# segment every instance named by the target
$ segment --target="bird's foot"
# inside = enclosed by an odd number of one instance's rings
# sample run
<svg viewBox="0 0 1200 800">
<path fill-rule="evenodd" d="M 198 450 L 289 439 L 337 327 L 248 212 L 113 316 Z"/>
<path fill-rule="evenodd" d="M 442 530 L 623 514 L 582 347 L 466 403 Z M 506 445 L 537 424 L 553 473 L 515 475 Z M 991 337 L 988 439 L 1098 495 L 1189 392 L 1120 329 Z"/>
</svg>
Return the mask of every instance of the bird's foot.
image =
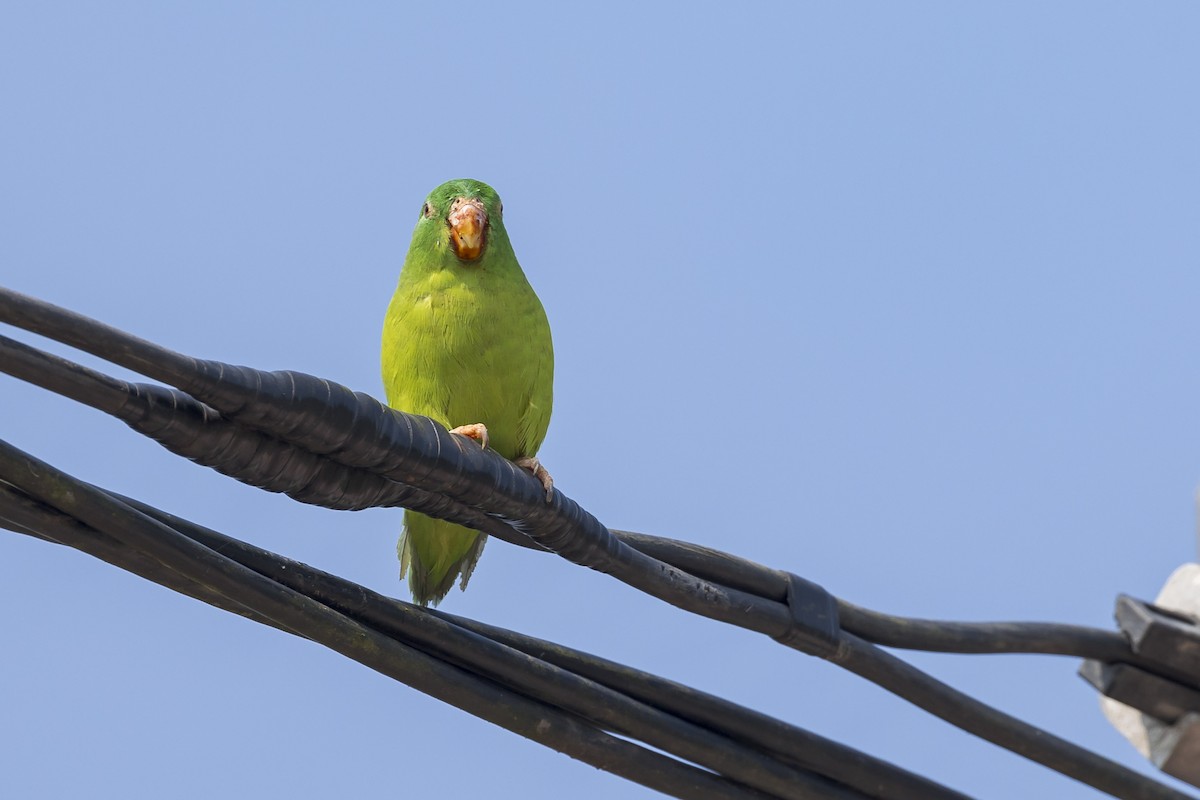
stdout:
<svg viewBox="0 0 1200 800">
<path fill-rule="evenodd" d="M 548 503 L 553 499 L 553 480 L 549 473 L 536 457 L 531 456 L 527 456 L 516 459 L 514 463 L 518 466 L 531 472 L 536 479 L 541 483 L 546 492 L 546 499 Z"/>
<path fill-rule="evenodd" d="M 487 449 L 489 441 L 489 437 L 487 429 L 485 425 L 481 423 L 474 423 L 456 427 L 448 431 L 453 434 L 458 434 L 478 441 L 483 449 Z"/>
</svg>

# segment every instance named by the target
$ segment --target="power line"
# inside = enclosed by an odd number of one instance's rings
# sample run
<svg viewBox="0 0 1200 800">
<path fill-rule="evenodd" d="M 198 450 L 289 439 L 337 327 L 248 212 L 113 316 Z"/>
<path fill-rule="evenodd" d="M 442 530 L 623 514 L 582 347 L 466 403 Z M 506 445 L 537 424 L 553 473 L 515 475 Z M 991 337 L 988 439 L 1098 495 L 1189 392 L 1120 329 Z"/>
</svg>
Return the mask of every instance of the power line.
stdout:
<svg viewBox="0 0 1200 800">
<path fill-rule="evenodd" d="M 1124 798 L 1186 798 L 1184 794 L 958 692 L 872 644 L 962 653 L 1031 652 L 1072 655 L 1130 664 L 1195 690 L 1199 679 L 1163 660 L 1135 653 L 1118 633 L 1074 626 L 1036 623 L 954 623 L 894 617 L 844 602 L 803 578 L 683 542 L 608 529 L 556 489 L 548 503 L 540 483 L 504 459 L 464 443 L 428 419 L 396 412 L 368 396 L 299 372 L 267 372 L 187 357 L 42 301 L 0 288 L 0 320 L 61 341 L 176 387 L 122 381 L 0 336 L 0 370 L 105 411 L 180 454 L 252 485 L 332 509 L 401 505 L 467 525 L 516 544 L 552 551 L 578 564 L 597 569 L 687 611 L 771 636 L 790 647 L 831 660 L 963 729 L 1114 796 Z M 766 754 L 762 742 L 718 756 L 724 746 L 705 739 L 704 730 L 680 717 L 641 716 L 632 705 L 624 722 L 595 718 L 590 721 L 626 735 L 636 716 L 642 741 L 712 769 L 743 787 L 787 797 L 791 791 L 857 791 L 844 773 L 795 771 L 795 755 Z M 162 511 L 129 505 L 89 486 L 91 508 L 52 508 L 89 529 L 114 536 L 135 553 L 145 553 L 143 540 L 131 545 L 90 517 L 99 508 L 124 509 L 180 536 L 173 559 L 200 558 L 190 522 L 164 523 Z M 0 511 L 10 519 L 22 502 L 47 505 L 51 487 L 22 484 L 17 464 L 32 457 L 5 446 L 2 452 L 12 489 L 0 495 Z M 304 636 L 272 611 L 239 595 L 233 577 L 215 604 L 226 601 Z M 22 532 L 46 534 L 44 529 L 14 520 Z M 157 581 L 140 563 L 125 567 Z M 901 797 L 899 783 L 888 794 L 847 796 Z M 273 575 L 280 583 L 270 591 L 298 589 Z M 583 679 L 567 669 L 558 681 Z M 189 571 L 176 563 L 171 571 L 186 578 Z M 306 593 L 302 596 L 328 610 L 332 607 Z M 419 615 L 453 625 L 445 615 Z M 171 587 L 197 596 L 186 583 Z M 567 701 L 562 713 L 581 715 Z M 60 484 L 75 480 L 54 470 Z M 238 562 L 260 580 L 265 574 Z"/>
</svg>

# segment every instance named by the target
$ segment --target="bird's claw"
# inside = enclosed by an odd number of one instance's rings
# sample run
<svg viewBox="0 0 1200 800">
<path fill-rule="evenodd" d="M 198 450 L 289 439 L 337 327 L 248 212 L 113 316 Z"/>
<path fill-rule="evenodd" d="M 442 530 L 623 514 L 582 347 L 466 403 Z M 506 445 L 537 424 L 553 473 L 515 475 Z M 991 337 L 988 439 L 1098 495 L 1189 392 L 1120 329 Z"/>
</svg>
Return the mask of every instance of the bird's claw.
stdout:
<svg viewBox="0 0 1200 800">
<path fill-rule="evenodd" d="M 487 449 L 489 441 L 489 437 L 487 429 L 485 425 L 481 423 L 474 423 L 456 427 L 450 430 L 450 433 L 464 436 L 478 441 L 483 449 Z"/>
<path fill-rule="evenodd" d="M 553 489 L 554 483 L 552 478 L 549 473 L 536 457 L 531 456 L 527 456 L 516 459 L 514 463 L 518 466 L 531 472 L 536 479 L 541 483 L 546 493 L 546 501 L 549 503 L 553 498 Z"/>
</svg>

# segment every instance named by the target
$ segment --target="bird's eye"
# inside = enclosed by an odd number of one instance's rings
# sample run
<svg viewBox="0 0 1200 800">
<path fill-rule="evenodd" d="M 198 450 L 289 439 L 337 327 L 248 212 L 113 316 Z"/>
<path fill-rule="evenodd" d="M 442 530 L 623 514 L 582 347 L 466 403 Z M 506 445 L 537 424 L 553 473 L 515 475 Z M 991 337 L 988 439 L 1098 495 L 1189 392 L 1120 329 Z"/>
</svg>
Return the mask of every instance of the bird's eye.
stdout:
<svg viewBox="0 0 1200 800">
<path fill-rule="evenodd" d="M 426 201 L 423 206 L 421 211 L 421 215 L 426 218 L 429 218 L 433 216 L 434 212 L 432 205 Z"/>
<path fill-rule="evenodd" d="M 502 217 L 503 213 L 503 205 L 502 201 L 498 201 L 497 212 L 498 216 Z"/>
</svg>

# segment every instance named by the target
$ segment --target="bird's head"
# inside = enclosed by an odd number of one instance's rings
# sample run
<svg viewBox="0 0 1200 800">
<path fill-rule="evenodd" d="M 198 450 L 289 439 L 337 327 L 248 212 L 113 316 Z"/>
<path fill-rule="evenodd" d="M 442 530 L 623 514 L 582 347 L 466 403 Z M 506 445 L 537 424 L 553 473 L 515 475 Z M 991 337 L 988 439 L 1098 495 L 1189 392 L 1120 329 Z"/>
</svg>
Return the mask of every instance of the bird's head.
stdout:
<svg viewBox="0 0 1200 800">
<path fill-rule="evenodd" d="M 421 240 L 448 255 L 452 255 L 462 265 L 477 264 L 489 248 L 498 245 L 508 246 L 502 223 L 502 204 L 495 190 L 481 182 L 469 179 L 460 179 L 447 182 L 433 190 L 423 204 L 414 237 L 414 245 Z"/>
</svg>

